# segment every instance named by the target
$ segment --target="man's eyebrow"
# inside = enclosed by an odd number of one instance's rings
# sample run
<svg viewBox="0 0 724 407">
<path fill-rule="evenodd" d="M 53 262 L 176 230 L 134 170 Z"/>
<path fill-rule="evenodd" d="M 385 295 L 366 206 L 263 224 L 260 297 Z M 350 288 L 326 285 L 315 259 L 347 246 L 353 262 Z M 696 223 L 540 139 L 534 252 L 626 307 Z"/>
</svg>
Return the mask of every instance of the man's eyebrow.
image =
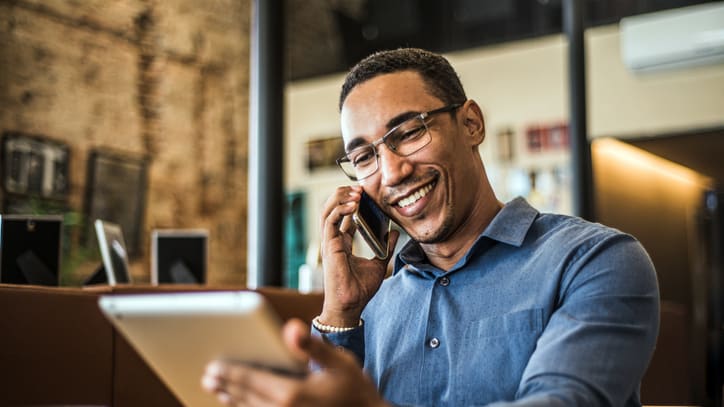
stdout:
<svg viewBox="0 0 724 407">
<path fill-rule="evenodd" d="M 387 131 L 404 122 L 421 114 L 421 112 L 417 111 L 407 111 L 397 115 L 389 120 L 386 125 Z M 363 145 L 370 144 L 364 138 L 360 137 L 356 137 L 349 142 L 345 147 L 345 151 L 349 152 Z"/>
<path fill-rule="evenodd" d="M 345 147 L 345 152 L 349 152 L 363 145 L 365 145 L 369 144 L 364 138 L 360 137 L 355 137 L 354 139 L 350 140 L 350 141 Z"/>
<path fill-rule="evenodd" d="M 388 121 L 387 126 L 388 131 L 394 127 L 412 118 L 421 114 L 421 112 L 417 111 L 409 111 L 399 114 Z"/>
</svg>

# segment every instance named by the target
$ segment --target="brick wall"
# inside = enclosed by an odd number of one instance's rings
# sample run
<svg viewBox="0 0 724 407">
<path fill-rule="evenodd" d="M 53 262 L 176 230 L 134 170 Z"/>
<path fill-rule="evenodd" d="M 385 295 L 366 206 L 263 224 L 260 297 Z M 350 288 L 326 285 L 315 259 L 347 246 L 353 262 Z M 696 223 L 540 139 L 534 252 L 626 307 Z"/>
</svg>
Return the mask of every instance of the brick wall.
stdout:
<svg viewBox="0 0 724 407">
<path fill-rule="evenodd" d="M 18 0 L 0 2 L 0 131 L 18 131 L 41 135 L 70 145 L 70 186 L 67 204 L 71 211 L 83 212 L 87 159 L 92 148 L 148 157 L 149 168 L 140 256 L 132 261 L 132 272 L 137 281 L 149 281 L 149 235 L 153 228 L 205 228 L 209 230 L 209 282 L 214 283 L 244 283 L 246 256 L 248 87 L 250 2 L 229 0 L 117 0 Z M 67 282 L 78 282 L 96 263 L 82 265 L 62 278 Z M 72 234 L 73 245 L 81 245 L 80 233 Z"/>
</svg>

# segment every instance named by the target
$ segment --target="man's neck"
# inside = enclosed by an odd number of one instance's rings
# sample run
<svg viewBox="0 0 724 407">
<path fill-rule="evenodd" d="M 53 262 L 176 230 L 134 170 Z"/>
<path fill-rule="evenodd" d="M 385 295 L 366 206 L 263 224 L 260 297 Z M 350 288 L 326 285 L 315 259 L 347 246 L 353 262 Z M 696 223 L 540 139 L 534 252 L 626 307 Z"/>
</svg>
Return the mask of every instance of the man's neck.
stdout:
<svg viewBox="0 0 724 407">
<path fill-rule="evenodd" d="M 492 194 L 479 202 L 474 209 L 467 221 L 462 223 L 457 230 L 452 233 L 450 237 L 443 242 L 430 244 L 421 244 L 421 246 L 431 264 L 443 270 L 450 270 L 468 251 L 504 205 Z"/>
</svg>

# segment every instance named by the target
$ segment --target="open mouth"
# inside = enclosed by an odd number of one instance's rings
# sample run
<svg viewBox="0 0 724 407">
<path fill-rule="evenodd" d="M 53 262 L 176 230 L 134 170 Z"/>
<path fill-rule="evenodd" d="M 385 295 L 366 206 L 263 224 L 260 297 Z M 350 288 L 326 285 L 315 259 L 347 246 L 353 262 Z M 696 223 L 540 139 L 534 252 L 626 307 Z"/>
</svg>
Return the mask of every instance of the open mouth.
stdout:
<svg viewBox="0 0 724 407">
<path fill-rule="evenodd" d="M 425 185 L 412 193 L 408 196 L 399 200 L 396 205 L 401 208 L 404 208 L 408 206 L 412 205 L 424 197 L 432 190 L 436 183 L 436 180 L 430 183 Z"/>
</svg>

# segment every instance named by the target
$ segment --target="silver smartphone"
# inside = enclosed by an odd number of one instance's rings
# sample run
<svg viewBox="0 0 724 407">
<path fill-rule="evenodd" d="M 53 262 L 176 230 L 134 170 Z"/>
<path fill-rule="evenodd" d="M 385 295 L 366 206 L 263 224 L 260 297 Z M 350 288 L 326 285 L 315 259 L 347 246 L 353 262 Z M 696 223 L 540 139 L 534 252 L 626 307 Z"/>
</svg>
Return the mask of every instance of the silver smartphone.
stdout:
<svg viewBox="0 0 724 407">
<path fill-rule="evenodd" d="M 389 243 L 389 238 L 391 226 L 391 220 L 376 204 L 373 199 L 363 192 L 358 208 L 354 213 L 353 218 L 358 230 L 377 258 L 386 259 L 388 255 Z"/>
</svg>

